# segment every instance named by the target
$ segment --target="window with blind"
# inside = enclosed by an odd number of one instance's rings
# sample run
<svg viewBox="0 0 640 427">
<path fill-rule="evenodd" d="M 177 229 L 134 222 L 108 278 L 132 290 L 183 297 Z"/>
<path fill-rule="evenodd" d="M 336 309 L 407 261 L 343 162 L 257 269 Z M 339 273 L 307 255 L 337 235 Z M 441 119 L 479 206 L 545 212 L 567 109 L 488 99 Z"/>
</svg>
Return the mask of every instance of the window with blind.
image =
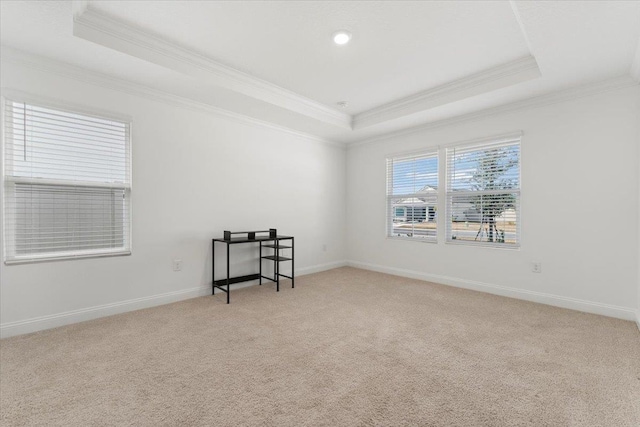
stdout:
<svg viewBox="0 0 640 427">
<path fill-rule="evenodd" d="M 446 230 L 447 242 L 456 243 L 460 242 L 503 247 L 518 247 L 520 242 L 519 232 L 520 172 L 520 136 L 489 143 L 455 146 L 446 149 L 447 171 L 447 226 Z"/>
<path fill-rule="evenodd" d="M 387 159 L 387 236 L 422 240 L 435 242 L 437 233 L 438 170 L 438 156 L 436 150 L 415 155 L 391 158 Z"/>
<path fill-rule="evenodd" d="M 5 263 L 12 263 L 54 259 L 130 254 L 130 126 L 127 122 L 28 103 L 4 99 L 4 221 Z"/>
</svg>

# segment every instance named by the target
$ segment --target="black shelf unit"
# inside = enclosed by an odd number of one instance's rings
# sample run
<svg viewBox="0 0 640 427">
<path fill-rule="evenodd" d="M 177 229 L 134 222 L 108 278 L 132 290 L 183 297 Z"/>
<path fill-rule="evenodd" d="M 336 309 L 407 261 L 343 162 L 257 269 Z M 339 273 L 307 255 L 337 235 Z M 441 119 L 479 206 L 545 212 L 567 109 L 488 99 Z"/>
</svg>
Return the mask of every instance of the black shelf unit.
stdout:
<svg viewBox="0 0 640 427">
<path fill-rule="evenodd" d="M 260 257 L 261 261 L 260 270 L 260 286 L 262 283 L 262 278 L 272 281 L 276 283 L 276 289 L 279 293 L 279 281 L 280 277 L 291 279 L 292 287 L 293 289 L 295 287 L 294 274 L 294 236 L 280 236 L 280 238 L 269 244 L 260 243 Z M 262 275 L 262 260 L 273 261 L 274 267 L 274 278 L 272 278 Z M 280 263 L 291 261 L 291 277 L 280 272 Z M 288 257 L 281 255 L 280 251 L 291 249 L 291 257 Z M 263 248 L 272 249 L 273 253 L 269 255 L 263 255 Z M 280 241 L 290 241 L 290 245 L 281 245 Z"/>
<path fill-rule="evenodd" d="M 262 278 L 275 282 L 277 292 L 279 292 L 280 277 L 291 279 L 293 289 L 295 287 L 294 278 L 294 236 L 288 236 L 278 235 L 276 229 L 270 229 L 265 231 L 231 232 L 225 230 L 223 238 L 212 239 L 212 295 L 214 295 L 216 288 L 227 293 L 227 304 L 230 304 L 230 285 L 232 284 L 255 280 L 259 280 L 259 285 L 262 285 Z M 259 273 L 234 277 L 230 277 L 230 246 L 234 244 L 245 244 L 247 243 L 259 243 Z M 216 243 L 221 243 L 226 244 L 226 278 L 215 280 L 215 253 Z M 262 268 L 263 259 L 274 263 L 274 276 L 271 277 L 263 275 Z M 291 262 L 291 277 L 280 272 L 280 262 Z M 280 251 L 290 249 L 291 253 L 290 257 L 280 255 Z M 272 248 L 274 253 L 263 255 L 263 248 Z M 280 245 L 280 241 L 287 241 L 288 245 Z"/>
</svg>

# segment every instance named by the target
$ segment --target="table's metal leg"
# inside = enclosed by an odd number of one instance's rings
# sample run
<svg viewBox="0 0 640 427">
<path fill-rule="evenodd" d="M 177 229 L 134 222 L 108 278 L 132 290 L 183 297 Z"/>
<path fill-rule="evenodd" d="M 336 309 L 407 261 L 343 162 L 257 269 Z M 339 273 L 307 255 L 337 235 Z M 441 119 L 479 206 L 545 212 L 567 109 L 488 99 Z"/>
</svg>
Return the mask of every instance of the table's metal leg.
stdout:
<svg viewBox="0 0 640 427">
<path fill-rule="evenodd" d="M 292 288 L 294 288 L 294 279 L 295 275 L 294 264 L 295 255 L 294 257 L 294 247 L 295 247 L 294 243 L 294 239 L 292 236 L 291 240 L 292 244 L 291 243 L 292 249 L 292 253 L 291 258 L 292 258 L 291 262 L 291 266 Z"/>
<path fill-rule="evenodd" d="M 216 244 L 215 240 L 212 240 L 211 243 L 211 295 L 215 295 L 216 293 Z"/>
<path fill-rule="evenodd" d="M 279 272 L 279 253 L 280 255 L 279 248 L 279 240 L 276 239 L 276 252 L 275 259 L 276 257 L 274 269 L 276 273 L 277 292 L 279 292 L 279 283 L 280 279 Z"/>
<path fill-rule="evenodd" d="M 229 256 L 230 250 L 230 246 L 227 242 L 227 277 L 226 281 L 227 289 L 227 304 L 231 303 L 230 302 L 230 285 L 229 281 L 230 275 L 230 260 Z"/>
<path fill-rule="evenodd" d="M 259 245 L 260 251 L 258 259 L 259 261 L 259 284 L 261 287 L 262 281 L 262 241 L 260 241 Z"/>
</svg>

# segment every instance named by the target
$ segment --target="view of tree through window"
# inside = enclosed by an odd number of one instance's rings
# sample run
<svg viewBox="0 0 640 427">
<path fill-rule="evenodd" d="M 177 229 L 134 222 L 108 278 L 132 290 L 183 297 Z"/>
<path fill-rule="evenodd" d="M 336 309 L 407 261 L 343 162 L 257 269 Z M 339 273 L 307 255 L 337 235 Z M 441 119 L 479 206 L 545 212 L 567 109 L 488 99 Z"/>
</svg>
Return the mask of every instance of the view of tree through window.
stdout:
<svg viewBox="0 0 640 427">
<path fill-rule="evenodd" d="M 447 166 L 448 170 L 447 195 L 448 210 L 447 241 L 460 241 L 507 245 L 519 245 L 519 232 L 518 228 L 520 187 L 520 144 L 519 140 L 487 144 L 447 148 Z"/>
</svg>

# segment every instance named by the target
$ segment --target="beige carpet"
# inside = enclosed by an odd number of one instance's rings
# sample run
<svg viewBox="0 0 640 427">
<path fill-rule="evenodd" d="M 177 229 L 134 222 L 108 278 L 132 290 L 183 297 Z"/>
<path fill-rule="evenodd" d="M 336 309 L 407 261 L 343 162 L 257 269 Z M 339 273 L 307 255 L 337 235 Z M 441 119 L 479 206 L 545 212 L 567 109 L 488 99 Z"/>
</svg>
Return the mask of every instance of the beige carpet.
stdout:
<svg viewBox="0 0 640 427">
<path fill-rule="evenodd" d="M 342 268 L 299 278 L 294 291 L 285 286 L 278 295 L 272 285 L 240 289 L 232 293 L 232 305 L 225 305 L 223 293 L 0 341 L 0 408 L 2 425 L 83 426 L 373 426 L 640 426 L 640 334 L 634 323 L 350 268 Z"/>
</svg>

